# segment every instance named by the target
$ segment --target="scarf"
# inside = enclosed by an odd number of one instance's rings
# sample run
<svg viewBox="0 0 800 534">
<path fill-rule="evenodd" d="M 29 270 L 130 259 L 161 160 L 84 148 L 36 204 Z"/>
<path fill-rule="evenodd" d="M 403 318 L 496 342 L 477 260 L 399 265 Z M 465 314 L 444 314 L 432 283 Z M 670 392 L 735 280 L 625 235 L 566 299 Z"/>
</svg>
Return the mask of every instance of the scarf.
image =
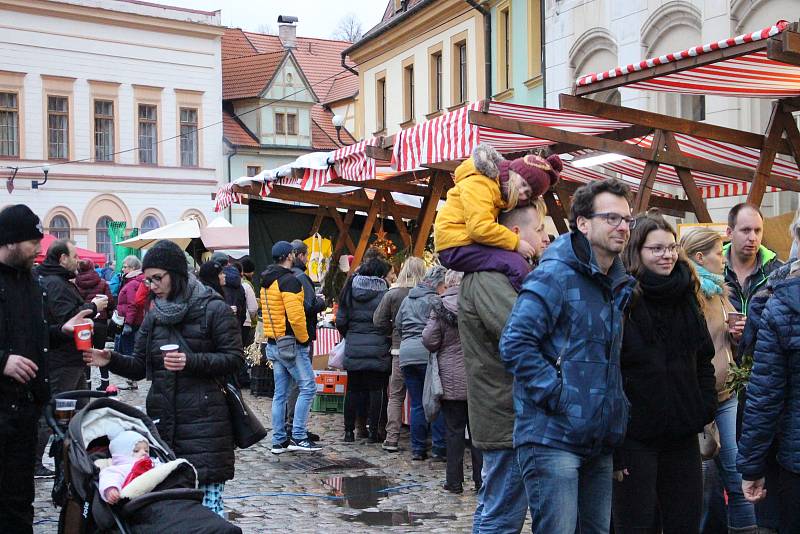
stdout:
<svg viewBox="0 0 800 534">
<path fill-rule="evenodd" d="M 688 264 L 679 261 L 670 275 L 664 276 L 646 270 L 639 277 L 640 296 L 631 314 L 641 326 L 643 336 L 651 343 L 665 346 L 670 352 L 686 356 L 692 355 L 697 348 L 697 341 L 701 335 L 700 327 L 706 328 L 705 322 L 699 311 L 695 295 L 691 268 Z"/>
<path fill-rule="evenodd" d="M 724 276 L 720 274 L 716 274 L 709 271 L 699 264 L 694 264 L 695 269 L 700 279 L 701 285 L 701 289 L 706 298 L 710 298 L 716 295 L 722 295 L 725 282 Z"/>
<path fill-rule="evenodd" d="M 203 297 L 206 291 L 210 291 L 191 275 L 188 279 L 187 287 L 185 291 L 173 300 L 169 300 L 162 298 L 156 298 L 153 302 L 153 307 L 150 313 L 153 313 L 158 323 L 165 325 L 175 325 L 182 322 L 193 305 Z"/>
</svg>

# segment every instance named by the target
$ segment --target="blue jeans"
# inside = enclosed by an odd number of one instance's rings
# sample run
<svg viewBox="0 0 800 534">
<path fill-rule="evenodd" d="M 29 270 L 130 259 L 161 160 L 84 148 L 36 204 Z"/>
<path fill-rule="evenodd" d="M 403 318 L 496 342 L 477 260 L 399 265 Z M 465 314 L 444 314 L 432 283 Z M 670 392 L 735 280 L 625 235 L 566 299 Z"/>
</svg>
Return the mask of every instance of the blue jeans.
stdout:
<svg viewBox="0 0 800 534">
<path fill-rule="evenodd" d="M 574 534 L 579 524 L 581 534 L 607 534 L 610 529 L 612 494 L 612 478 L 613 462 L 611 454 L 584 457 L 567 451 L 539 445 L 527 444 L 516 448 L 520 468 L 528 498 L 532 521 L 532 532 L 554 534 Z"/>
<path fill-rule="evenodd" d="M 481 488 L 478 493 L 478 501 L 473 520 L 473 534 L 517 534 L 522 530 L 527 512 L 527 500 L 516 454 L 514 449 L 497 449 L 495 450 L 482 450 L 483 460 L 483 467 L 481 473 L 483 481 Z"/>
<path fill-rule="evenodd" d="M 411 435 L 412 453 L 423 453 L 427 451 L 428 424 L 426 419 L 422 402 L 423 390 L 427 364 L 420 364 L 416 365 L 409 365 L 402 367 L 406 385 L 411 401 Z M 446 431 L 443 417 L 441 414 L 431 423 L 432 445 L 433 452 L 444 456 L 446 449 Z"/>
<path fill-rule="evenodd" d="M 296 440 L 302 440 L 307 438 L 307 420 L 316 391 L 315 378 L 308 354 L 309 348 L 296 344 L 296 360 L 290 365 L 286 365 L 277 359 L 278 350 L 276 345 L 266 344 L 267 357 L 273 364 L 275 388 L 272 405 L 273 445 L 283 444 L 287 439 L 285 424 L 287 398 L 293 380 L 297 383 L 299 394 L 295 405 L 292 432 L 292 437 Z"/>
<path fill-rule="evenodd" d="M 718 455 L 714 460 L 716 465 L 719 478 L 728 494 L 727 519 L 727 526 L 731 528 L 743 528 L 755 526 L 756 520 L 754 506 L 745 499 L 742 490 L 742 479 L 736 468 L 736 458 L 738 450 L 736 438 L 736 425 L 738 402 L 735 396 L 719 404 L 715 419 L 720 438 L 720 450 Z M 713 484 L 704 484 L 704 510 L 701 525 L 701 531 L 706 524 L 714 490 Z M 707 462 L 703 462 L 704 476 L 707 469 Z"/>
</svg>

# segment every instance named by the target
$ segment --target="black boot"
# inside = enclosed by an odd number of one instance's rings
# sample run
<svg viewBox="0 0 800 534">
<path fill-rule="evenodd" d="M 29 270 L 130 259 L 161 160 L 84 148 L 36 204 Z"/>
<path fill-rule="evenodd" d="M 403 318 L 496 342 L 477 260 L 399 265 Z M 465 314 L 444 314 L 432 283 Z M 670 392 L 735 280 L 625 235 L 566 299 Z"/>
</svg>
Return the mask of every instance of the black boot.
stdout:
<svg viewBox="0 0 800 534">
<path fill-rule="evenodd" d="M 377 429 L 374 429 L 370 428 L 368 432 L 368 442 L 371 443 L 377 443 L 381 441 L 379 437 Z"/>
<path fill-rule="evenodd" d="M 344 442 L 349 442 L 347 443 L 354 442 L 355 440 L 355 436 L 353 431 L 345 431 Z"/>
</svg>

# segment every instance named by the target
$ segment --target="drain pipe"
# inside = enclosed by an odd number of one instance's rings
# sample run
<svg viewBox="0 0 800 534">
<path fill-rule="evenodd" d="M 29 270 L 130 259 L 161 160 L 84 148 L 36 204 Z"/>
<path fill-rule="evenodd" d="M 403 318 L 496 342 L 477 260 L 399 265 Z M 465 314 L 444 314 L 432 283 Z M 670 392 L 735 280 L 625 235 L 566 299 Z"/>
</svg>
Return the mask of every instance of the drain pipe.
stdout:
<svg viewBox="0 0 800 534">
<path fill-rule="evenodd" d="M 359 75 L 359 72 L 354 69 L 346 64 L 346 51 L 341 52 L 341 66 L 352 73 L 353 74 L 357 76 Z"/>
<path fill-rule="evenodd" d="M 238 151 L 237 146 L 233 146 L 233 151 L 228 154 L 227 162 L 228 178 L 228 184 L 230 184 L 232 179 L 231 176 L 231 161 L 233 156 L 237 155 Z M 228 209 L 228 221 L 232 224 L 232 204 Z"/>
<path fill-rule="evenodd" d="M 475 0 L 465 0 L 469 5 L 483 15 L 484 22 L 485 44 L 485 82 L 486 100 L 492 100 L 492 67 L 491 44 L 491 38 L 492 34 L 491 27 L 491 14 L 490 10 L 480 4 Z"/>
</svg>

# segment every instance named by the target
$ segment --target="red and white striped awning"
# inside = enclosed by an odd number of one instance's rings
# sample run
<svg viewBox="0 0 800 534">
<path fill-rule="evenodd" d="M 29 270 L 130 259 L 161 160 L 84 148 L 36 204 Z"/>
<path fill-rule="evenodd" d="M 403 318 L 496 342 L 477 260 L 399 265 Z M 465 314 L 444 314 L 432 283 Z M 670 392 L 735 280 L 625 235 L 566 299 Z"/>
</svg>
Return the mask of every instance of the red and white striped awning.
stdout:
<svg viewBox="0 0 800 534">
<path fill-rule="evenodd" d="M 760 98 L 780 98 L 800 95 L 800 67 L 767 58 L 766 46 L 769 39 L 780 34 L 791 25 L 782 19 L 773 26 L 757 31 L 631 64 L 620 66 L 607 71 L 583 75 L 576 80 L 576 88 L 580 89 L 605 80 L 619 77 L 619 84 L 629 88 L 666 92 Z M 713 62 L 703 62 L 703 56 L 719 50 L 726 50 L 725 57 Z M 652 73 L 652 76 L 626 81 L 626 76 L 635 73 Z M 754 47 L 751 43 L 763 42 L 763 47 Z M 675 69 L 664 69 L 664 65 L 674 64 Z M 610 88 L 607 83 L 602 89 Z M 743 52 L 737 54 L 737 47 Z M 659 74 L 659 70 L 667 72 Z"/>
</svg>

